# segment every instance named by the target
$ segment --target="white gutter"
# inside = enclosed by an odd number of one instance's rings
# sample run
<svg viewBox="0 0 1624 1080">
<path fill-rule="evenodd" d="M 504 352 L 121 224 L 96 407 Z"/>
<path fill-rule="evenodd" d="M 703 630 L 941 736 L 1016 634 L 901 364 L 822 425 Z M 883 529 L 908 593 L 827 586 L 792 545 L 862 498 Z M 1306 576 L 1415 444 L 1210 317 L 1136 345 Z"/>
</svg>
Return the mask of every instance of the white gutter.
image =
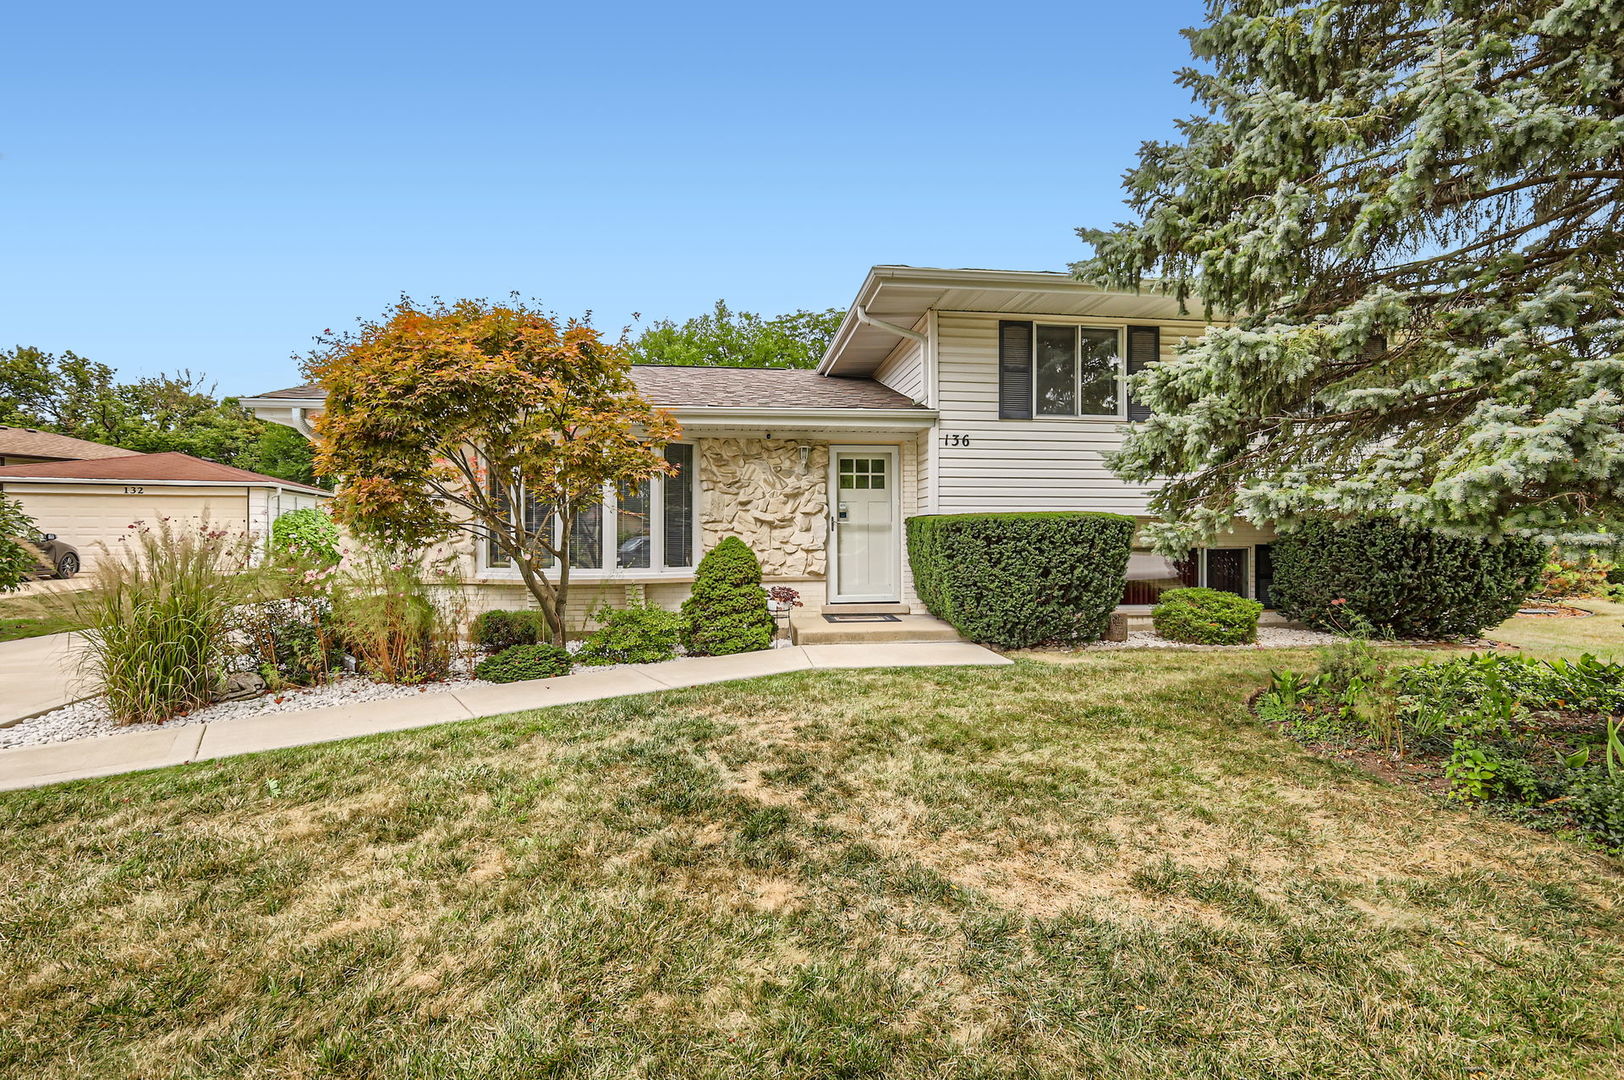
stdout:
<svg viewBox="0 0 1624 1080">
<path fill-rule="evenodd" d="M 904 430 L 924 430 L 933 426 L 937 416 L 934 410 L 918 408 L 880 409 L 844 408 L 782 409 L 770 410 L 739 407 L 666 407 L 682 425 L 730 423 L 735 426 L 772 428 L 782 426 L 872 427 L 877 425 Z"/>
<path fill-rule="evenodd" d="M 891 323 L 870 316 L 862 305 L 858 304 L 852 309 L 853 313 L 860 322 L 922 344 L 926 343 L 927 339 L 925 334 Z"/>
<path fill-rule="evenodd" d="M 332 492 L 300 485 L 280 484 L 270 482 L 226 479 L 205 481 L 191 480 L 126 478 L 53 477 L 48 476 L 0 476 L 0 491 L 6 484 L 25 483 L 66 484 L 91 484 L 137 486 L 224 487 L 275 488 L 282 491 L 293 488 L 307 493 L 331 497 Z"/>
</svg>

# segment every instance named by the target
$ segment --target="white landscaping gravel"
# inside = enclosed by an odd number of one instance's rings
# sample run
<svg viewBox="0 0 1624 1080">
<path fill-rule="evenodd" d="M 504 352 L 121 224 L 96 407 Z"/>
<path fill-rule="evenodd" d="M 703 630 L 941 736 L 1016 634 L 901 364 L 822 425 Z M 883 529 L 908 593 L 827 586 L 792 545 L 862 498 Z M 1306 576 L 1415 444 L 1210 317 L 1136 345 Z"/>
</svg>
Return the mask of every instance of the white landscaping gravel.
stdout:
<svg viewBox="0 0 1624 1080">
<path fill-rule="evenodd" d="M 349 674 L 317 687 L 295 687 L 242 700 L 217 702 L 162 723 L 120 725 L 111 718 L 103 698 L 95 697 L 22 721 L 8 728 L 0 728 L 0 749 L 48 744 L 92 737 L 143 732 L 337 706 L 425 694 L 448 693 L 470 688 L 499 685 L 461 673 L 441 682 L 418 685 L 398 685 L 375 682 L 363 676 Z M 576 672 L 600 672 L 638 665 L 577 666 Z M 578 650 L 580 644 L 571 642 L 571 652 Z"/>
<path fill-rule="evenodd" d="M 1336 635 L 1305 629 L 1293 629 L 1281 627 L 1259 626 L 1256 643 L 1243 645 L 1204 645 L 1176 642 L 1163 638 L 1153 631 L 1130 631 L 1126 641 L 1099 641 L 1081 647 L 1088 650 L 1151 649 L 1221 650 L 1326 646 L 1337 640 Z"/>
</svg>

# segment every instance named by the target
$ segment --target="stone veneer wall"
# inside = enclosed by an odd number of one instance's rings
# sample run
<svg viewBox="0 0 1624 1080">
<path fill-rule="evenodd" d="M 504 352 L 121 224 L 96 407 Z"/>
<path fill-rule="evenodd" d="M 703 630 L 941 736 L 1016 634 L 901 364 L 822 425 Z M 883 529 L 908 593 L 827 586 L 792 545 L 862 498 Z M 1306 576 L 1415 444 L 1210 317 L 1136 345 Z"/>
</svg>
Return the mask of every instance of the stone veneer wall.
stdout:
<svg viewBox="0 0 1624 1080">
<path fill-rule="evenodd" d="M 787 440 L 716 438 L 698 440 L 698 456 L 703 504 L 701 520 L 703 547 L 707 551 L 727 535 L 737 535 L 757 553 L 766 577 L 821 577 L 826 571 L 827 497 L 828 446 Z M 811 446 L 804 469 L 801 464 L 800 446 Z"/>
</svg>

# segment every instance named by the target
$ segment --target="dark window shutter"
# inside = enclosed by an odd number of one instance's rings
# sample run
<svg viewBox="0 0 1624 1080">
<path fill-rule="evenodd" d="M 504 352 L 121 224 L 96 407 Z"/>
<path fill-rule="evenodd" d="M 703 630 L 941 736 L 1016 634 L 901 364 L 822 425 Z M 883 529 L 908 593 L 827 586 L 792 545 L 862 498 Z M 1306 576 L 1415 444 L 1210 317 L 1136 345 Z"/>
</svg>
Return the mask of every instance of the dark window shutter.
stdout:
<svg viewBox="0 0 1624 1080">
<path fill-rule="evenodd" d="M 1158 326 L 1129 326 L 1127 330 L 1127 348 L 1126 371 L 1130 376 L 1160 359 L 1160 335 Z M 1127 405 L 1127 418 L 1132 421 L 1144 420 L 1151 416 L 1151 409 L 1135 400 L 1130 392 Z"/>
<path fill-rule="evenodd" d="M 999 391 L 999 419 L 1032 419 L 1033 365 L 1033 325 L 1029 322 L 1001 321 L 999 327 L 998 375 Z"/>
</svg>

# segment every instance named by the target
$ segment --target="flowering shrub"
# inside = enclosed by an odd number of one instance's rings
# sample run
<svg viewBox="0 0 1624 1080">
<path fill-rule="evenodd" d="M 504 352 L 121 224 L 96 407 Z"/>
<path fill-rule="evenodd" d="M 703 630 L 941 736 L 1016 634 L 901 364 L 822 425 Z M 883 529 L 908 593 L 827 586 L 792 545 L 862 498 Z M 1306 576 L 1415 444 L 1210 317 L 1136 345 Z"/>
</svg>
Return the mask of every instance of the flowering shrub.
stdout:
<svg viewBox="0 0 1624 1080">
<path fill-rule="evenodd" d="M 273 554 L 282 558 L 330 566 L 338 563 L 342 557 L 339 529 L 325 511 L 318 508 L 307 508 L 289 512 L 274 520 L 271 527 L 270 548 Z"/>
</svg>

